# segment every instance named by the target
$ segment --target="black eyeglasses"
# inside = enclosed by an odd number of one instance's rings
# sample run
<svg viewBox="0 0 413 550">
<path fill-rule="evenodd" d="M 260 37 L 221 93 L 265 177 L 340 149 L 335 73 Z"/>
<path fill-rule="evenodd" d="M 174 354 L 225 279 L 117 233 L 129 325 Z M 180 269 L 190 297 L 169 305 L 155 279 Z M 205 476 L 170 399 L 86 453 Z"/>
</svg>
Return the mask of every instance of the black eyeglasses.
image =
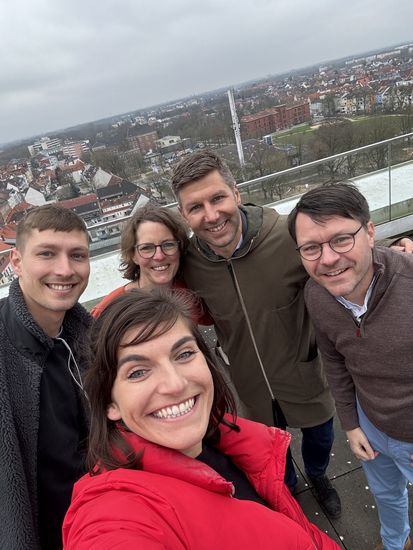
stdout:
<svg viewBox="0 0 413 550">
<path fill-rule="evenodd" d="M 340 234 L 327 241 L 319 243 L 308 243 L 296 248 L 302 258 L 309 261 L 313 261 L 318 259 L 322 256 L 323 246 L 324 244 L 328 244 L 332 250 L 339 254 L 345 253 L 351 251 L 355 244 L 355 236 L 361 229 L 363 226 L 362 224 L 355 232 L 351 233 Z"/>
<path fill-rule="evenodd" d="M 134 247 L 142 258 L 149 259 L 155 255 L 157 248 L 160 248 L 164 255 L 169 256 L 173 255 L 179 250 L 180 241 L 174 240 L 167 240 L 158 245 L 153 243 L 145 243 L 139 244 Z"/>
</svg>

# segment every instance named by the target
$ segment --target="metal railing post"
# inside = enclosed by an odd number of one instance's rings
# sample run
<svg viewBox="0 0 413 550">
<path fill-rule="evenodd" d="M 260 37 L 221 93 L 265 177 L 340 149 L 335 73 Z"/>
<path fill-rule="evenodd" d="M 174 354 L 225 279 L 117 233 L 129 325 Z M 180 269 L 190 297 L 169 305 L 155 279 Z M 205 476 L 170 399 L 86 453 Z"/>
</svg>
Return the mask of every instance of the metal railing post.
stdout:
<svg viewBox="0 0 413 550">
<path fill-rule="evenodd" d="M 392 219 L 392 190 L 391 169 L 392 165 L 391 158 L 392 144 L 390 141 L 387 145 L 387 151 L 388 169 L 389 191 L 389 221 L 393 220 Z"/>
</svg>

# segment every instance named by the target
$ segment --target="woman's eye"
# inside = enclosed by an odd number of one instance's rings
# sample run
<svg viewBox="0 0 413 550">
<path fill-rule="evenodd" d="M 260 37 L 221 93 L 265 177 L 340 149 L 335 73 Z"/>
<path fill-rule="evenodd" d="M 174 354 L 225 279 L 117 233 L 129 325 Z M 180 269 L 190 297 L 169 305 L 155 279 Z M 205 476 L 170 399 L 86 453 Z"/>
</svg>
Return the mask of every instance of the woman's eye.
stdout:
<svg viewBox="0 0 413 550">
<path fill-rule="evenodd" d="M 144 369 L 137 369 L 132 371 L 127 375 L 128 380 L 129 379 L 137 379 L 141 378 L 145 375 L 147 371 Z"/>
<path fill-rule="evenodd" d="M 187 350 L 180 352 L 177 357 L 178 360 L 184 360 L 188 359 L 198 352 L 194 351 L 196 350 Z"/>
</svg>

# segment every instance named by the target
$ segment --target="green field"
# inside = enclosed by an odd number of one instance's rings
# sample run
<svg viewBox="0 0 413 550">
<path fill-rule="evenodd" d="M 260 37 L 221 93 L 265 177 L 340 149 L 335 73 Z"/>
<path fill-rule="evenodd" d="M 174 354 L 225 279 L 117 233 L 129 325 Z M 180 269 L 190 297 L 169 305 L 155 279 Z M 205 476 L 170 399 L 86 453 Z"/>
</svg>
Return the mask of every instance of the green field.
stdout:
<svg viewBox="0 0 413 550">
<path fill-rule="evenodd" d="M 314 138 L 314 134 L 319 126 L 318 125 L 312 126 L 308 124 L 296 126 L 290 129 L 272 134 L 273 145 L 284 145 L 291 144 L 296 146 L 308 144 Z M 363 126 L 367 126 L 373 120 L 377 122 L 385 118 L 387 124 L 391 127 L 393 135 L 396 135 L 400 133 L 400 128 L 398 118 L 404 115 L 393 114 L 388 115 L 366 116 L 352 117 L 354 118 L 346 117 L 346 118 L 362 130 Z"/>
</svg>

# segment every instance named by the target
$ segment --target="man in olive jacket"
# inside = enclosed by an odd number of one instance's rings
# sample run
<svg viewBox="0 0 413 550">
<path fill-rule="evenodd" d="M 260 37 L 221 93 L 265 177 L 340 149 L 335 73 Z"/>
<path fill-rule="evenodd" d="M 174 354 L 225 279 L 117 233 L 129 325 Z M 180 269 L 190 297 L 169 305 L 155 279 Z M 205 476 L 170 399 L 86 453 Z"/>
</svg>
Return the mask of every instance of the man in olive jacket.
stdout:
<svg viewBox="0 0 413 550">
<path fill-rule="evenodd" d="M 263 423 L 301 428 L 303 433 L 302 451 L 306 472 L 311 480 L 318 500 L 331 517 L 338 518 L 341 510 L 339 497 L 326 475 L 333 438 L 333 423 L 334 405 L 321 367 L 312 326 L 304 304 L 303 288 L 308 278 L 287 229 L 286 218 L 271 209 L 254 206 L 242 206 L 234 178 L 225 163 L 212 151 L 201 151 L 184 158 L 175 168 L 172 181 L 182 214 L 195 234 L 185 258 L 184 275 L 187 285 L 203 298 L 214 320 L 219 342 L 229 357 L 231 377 L 250 417 Z M 297 480 L 290 454 L 287 460 L 286 482 L 293 492 Z"/>
</svg>

